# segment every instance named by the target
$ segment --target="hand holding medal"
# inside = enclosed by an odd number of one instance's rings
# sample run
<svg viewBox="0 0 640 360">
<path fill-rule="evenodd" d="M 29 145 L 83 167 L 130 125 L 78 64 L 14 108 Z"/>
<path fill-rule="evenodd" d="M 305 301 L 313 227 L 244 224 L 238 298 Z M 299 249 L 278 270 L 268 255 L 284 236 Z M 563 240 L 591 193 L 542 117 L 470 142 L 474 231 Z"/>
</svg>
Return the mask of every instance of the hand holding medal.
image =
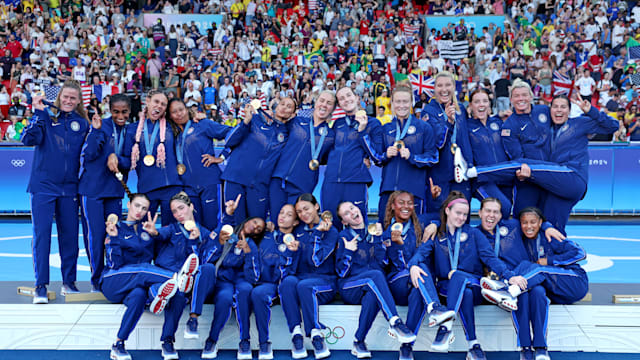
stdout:
<svg viewBox="0 0 640 360">
<path fill-rule="evenodd" d="M 363 132 L 366 127 L 368 123 L 368 118 L 367 114 L 365 110 L 358 110 L 355 114 L 355 119 L 358 123 L 358 132 Z"/>
<path fill-rule="evenodd" d="M 367 230 L 368 230 L 368 234 L 372 236 L 381 236 L 383 232 L 382 226 L 380 223 L 377 223 L 373 224 L 369 224 Z"/>
<path fill-rule="evenodd" d="M 186 220 L 183 225 L 185 229 L 186 230 L 190 232 L 189 237 L 189 239 L 193 240 L 198 238 L 200 236 L 200 232 L 199 229 L 196 224 L 195 221 L 191 220 Z"/>
<path fill-rule="evenodd" d="M 320 214 L 321 221 L 319 225 L 317 226 L 317 230 L 325 232 L 330 230 L 331 226 L 332 226 L 333 216 L 330 211 L 326 210 Z"/>
<path fill-rule="evenodd" d="M 114 237 L 118 235 L 117 225 L 118 221 L 118 216 L 115 214 L 111 214 L 107 217 L 106 224 L 106 232 L 110 237 Z M 105 241 L 105 243 L 109 243 L 107 242 Z"/>
<path fill-rule="evenodd" d="M 394 223 L 391 227 L 391 241 L 397 244 L 401 245 L 405 244 L 402 238 L 403 225 L 400 223 Z"/>
</svg>

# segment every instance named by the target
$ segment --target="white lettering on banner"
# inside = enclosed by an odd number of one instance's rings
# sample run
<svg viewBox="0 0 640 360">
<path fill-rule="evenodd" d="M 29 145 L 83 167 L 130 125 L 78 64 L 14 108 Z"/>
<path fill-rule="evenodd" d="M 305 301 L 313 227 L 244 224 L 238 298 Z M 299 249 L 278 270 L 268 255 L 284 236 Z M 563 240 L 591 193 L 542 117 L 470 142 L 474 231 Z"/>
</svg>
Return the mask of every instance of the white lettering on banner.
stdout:
<svg viewBox="0 0 640 360">
<path fill-rule="evenodd" d="M 597 159 L 590 159 L 589 161 L 589 165 L 608 165 L 608 161 L 607 160 Z"/>
</svg>

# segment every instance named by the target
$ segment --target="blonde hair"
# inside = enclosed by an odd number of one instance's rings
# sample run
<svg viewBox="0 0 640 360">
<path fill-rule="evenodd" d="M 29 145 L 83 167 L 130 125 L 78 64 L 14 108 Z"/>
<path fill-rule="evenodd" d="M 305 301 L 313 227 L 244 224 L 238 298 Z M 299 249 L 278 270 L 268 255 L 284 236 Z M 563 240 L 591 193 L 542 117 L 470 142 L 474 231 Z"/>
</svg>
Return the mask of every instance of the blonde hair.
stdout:
<svg viewBox="0 0 640 360">
<path fill-rule="evenodd" d="M 514 90 L 519 88 L 523 88 L 527 89 L 528 92 L 531 97 L 533 97 L 533 93 L 529 84 L 521 79 L 520 78 L 516 78 L 511 86 L 510 85 L 509 92 L 509 97 L 511 97 L 513 93 Z"/>
<path fill-rule="evenodd" d="M 454 87 L 454 93 L 452 97 L 453 101 L 454 104 L 457 112 L 460 112 L 460 108 L 457 99 L 457 97 L 455 89 L 455 77 L 451 72 L 445 71 L 440 71 L 442 72 L 437 73 L 434 78 L 434 86 L 440 78 L 446 78 L 450 80 L 453 83 Z"/>
</svg>

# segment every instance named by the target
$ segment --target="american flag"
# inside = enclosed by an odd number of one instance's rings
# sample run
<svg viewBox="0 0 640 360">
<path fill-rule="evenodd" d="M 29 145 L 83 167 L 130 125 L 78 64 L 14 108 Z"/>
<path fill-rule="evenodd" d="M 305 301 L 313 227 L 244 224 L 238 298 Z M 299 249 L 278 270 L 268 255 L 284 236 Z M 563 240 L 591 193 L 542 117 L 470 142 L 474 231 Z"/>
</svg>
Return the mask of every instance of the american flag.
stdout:
<svg viewBox="0 0 640 360">
<path fill-rule="evenodd" d="M 91 97 L 92 91 L 93 90 L 91 85 L 81 85 L 82 91 L 82 95 L 83 103 L 84 107 L 87 107 L 89 105 Z"/>
<path fill-rule="evenodd" d="M 434 78 L 420 74 L 410 74 L 410 80 L 412 88 L 416 97 L 419 98 L 422 93 L 426 93 L 429 98 L 433 97 L 434 85 Z"/>
<path fill-rule="evenodd" d="M 308 7 L 310 11 L 314 11 L 318 9 L 318 0 L 309 0 L 308 3 Z"/>
<path fill-rule="evenodd" d="M 46 100 L 52 103 L 55 102 L 56 99 L 60 90 L 60 86 L 55 85 L 51 86 L 52 85 L 45 85 L 44 88 L 45 96 Z"/>
<path fill-rule="evenodd" d="M 244 119 L 245 113 L 244 108 L 245 108 L 247 104 L 249 104 L 252 99 L 248 98 L 244 99 L 240 99 L 238 114 L 238 118 L 243 119 Z"/>
<path fill-rule="evenodd" d="M 572 91 L 574 82 L 568 77 L 562 74 L 558 71 L 554 71 L 552 84 L 553 86 L 553 95 L 563 94 L 564 95 L 570 96 Z"/>
<path fill-rule="evenodd" d="M 257 98 L 260 100 L 262 108 L 265 109 L 267 108 L 267 101 L 265 93 L 261 93 L 261 95 Z"/>
<path fill-rule="evenodd" d="M 407 24 L 403 24 L 403 33 L 406 41 L 407 40 L 414 38 L 417 38 L 417 35 L 420 29 L 420 25 Z"/>
<path fill-rule="evenodd" d="M 342 109 L 338 107 L 336 107 L 332 115 L 331 122 L 333 122 L 336 120 L 346 116 L 346 112 Z"/>
<path fill-rule="evenodd" d="M 302 117 L 312 117 L 313 115 L 313 108 L 309 109 L 302 109 L 298 110 L 297 115 L 297 116 Z"/>
</svg>

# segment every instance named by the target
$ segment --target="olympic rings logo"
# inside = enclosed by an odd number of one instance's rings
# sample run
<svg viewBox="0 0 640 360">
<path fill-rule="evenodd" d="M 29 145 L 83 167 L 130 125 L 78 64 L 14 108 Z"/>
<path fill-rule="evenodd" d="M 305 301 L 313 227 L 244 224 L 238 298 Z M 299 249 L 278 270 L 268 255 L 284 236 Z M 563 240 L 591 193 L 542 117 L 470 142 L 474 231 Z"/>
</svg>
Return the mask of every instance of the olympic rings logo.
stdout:
<svg viewBox="0 0 640 360">
<path fill-rule="evenodd" d="M 324 329 L 328 332 L 324 335 L 326 343 L 331 345 L 335 344 L 341 339 L 345 336 L 345 329 L 341 326 L 336 326 L 332 329 L 328 328 Z"/>
<path fill-rule="evenodd" d="M 11 163 L 14 167 L 23 167 L 25 165 L 26 161 L 23 159 L 13 159 L 12 158 Z"/>
</svg>

